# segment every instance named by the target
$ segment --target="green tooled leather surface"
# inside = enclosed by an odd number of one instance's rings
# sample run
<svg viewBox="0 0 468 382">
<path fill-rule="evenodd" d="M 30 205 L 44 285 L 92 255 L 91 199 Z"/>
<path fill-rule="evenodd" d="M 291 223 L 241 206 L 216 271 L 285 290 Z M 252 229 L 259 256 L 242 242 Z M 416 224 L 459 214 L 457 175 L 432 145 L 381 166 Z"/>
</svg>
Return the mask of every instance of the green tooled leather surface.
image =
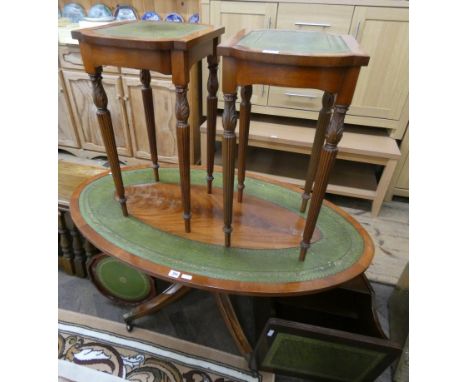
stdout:
<svg viewBox="0 0 468 382">
<path fill-rule="evenodd" d="M 321 32 L 305 31 L 271 30 L 261 30 L 259 31 L 253 31 L 249 33 L 240 40 L 237 45 L 256 50 L 262 50 L 284 52 L 300 54 L 332 54 L 345 53 L 349 52 L 349 48 L 340 36 Z"/>
<path fill-rule="evenodd" d="M 133 38 L 138 38 L 144 40 L 177 39 L 190 34 L 207 28 L 206 26 L 202 25 L 179 23 L 171 23 L 147 21 L 138 21 L 140 22 L 128 23 L 95 30 L 96 34 L 108 37 Z"/>
<path fill-rule="evenodd" d="M 114 199 L 114 185 L 111 176 L 104 176 L 87 185 L 80 194 L 79 206 L 82 217 L 91 228 L 108 241 L 130 253 L 149 261 L 186 273 L 206 276 L 218 279 L 268 283 L 307 281 L 322 278 L 342 272 L 357 262 L 363 254 L 364 240 L 354 226 L 330 208 L 324 205 L 321 210 L 317 224 L 322 236 L 320 240 L 312 244 L 304 262 L 298 261 L 299 247 L 283 249 L 257 249 L 231 248 L 189 240 L 157 229 L 140 221 L 133 217 L 123 217 L 119 204 Z M 245 193 L 267 200 L 303 216 L 298 210 L 301 199 L 300 193 L 283 187 L 247 177 L 245 181 Z M 148 168 L 122 172 L 125 186 L 140 184 L 150 184 L 154 182 L 152 170 Z M 160 168 L 160 182 L 179 183 L 179 172 L 177 168 Z M 206 172 L 201 170 L 191 170 L 191 184 L 206 185 Z M 213 187 L 222 187 L 222 176 L 215 176 Z"/>
</svg>

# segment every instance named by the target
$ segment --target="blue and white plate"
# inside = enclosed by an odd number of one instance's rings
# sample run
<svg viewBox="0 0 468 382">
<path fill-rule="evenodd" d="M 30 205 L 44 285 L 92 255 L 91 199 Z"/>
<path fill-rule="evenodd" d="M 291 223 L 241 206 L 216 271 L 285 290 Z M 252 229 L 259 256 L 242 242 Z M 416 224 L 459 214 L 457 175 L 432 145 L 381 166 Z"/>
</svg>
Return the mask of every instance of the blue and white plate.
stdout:
<svg viewBox="0 0 468 382">
<path fill-rule="evenodd" d="M 76 3 L 69 3 L 65 5 L 63 9 L 62 16 L 67 18 L 71 20 L 73 23 L 77 23 L 85 17 L 85 12 L 84 8 L 80 5 Z"/>
<path fill-rule="evenodd" d="M 104 4 L 100 3 L 93 5 L 89 10 L 87 16 L 88 18 L 99 19 L 113 17 L 111 9 Z"/>
<path fill-rule="evenodd" d="M 170 22 L 183 23 L 184 21 L 183 17 L 179 14 L 175 12 L 171 12 L 173 13 L 169 13 L 165 18 L 165 21 Z"/>
<path fill-rule="evenodd" d="M 116 20 L 138 20 L 137 13 L 133 7 L 129 5 L 117 5 L 117 7 L 114 13 L 114 16 Z"/>
<path fill-rule="evenodd" d="M 163 20 L 162 19 L 160 15 L 155 12 L 151 11 L 148 11 L 147 13 L 146 11 L 142 17 L 142 20 L 159 21 Z"/>
<path fill-rule="evenodd" d="M 196 14 L 191 15 L 188 21 L 190 23 L 196 24 L 199 23 L 200 18 L 198 13 L 194 13 Z"/>
</svg>

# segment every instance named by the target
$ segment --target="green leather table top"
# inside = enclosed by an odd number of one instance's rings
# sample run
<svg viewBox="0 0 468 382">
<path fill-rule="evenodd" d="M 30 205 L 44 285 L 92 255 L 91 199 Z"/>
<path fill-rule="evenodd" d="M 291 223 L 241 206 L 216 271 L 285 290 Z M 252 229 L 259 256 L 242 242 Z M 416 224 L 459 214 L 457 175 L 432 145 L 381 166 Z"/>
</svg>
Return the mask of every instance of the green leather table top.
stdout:
<svg viewBox="0 0 468 382">
<path fill-rule="evenodd" d="M 278 52 L 287 52 L 299 54 L 329 54 L 348 53 L 350 50 L 344 40 L 339 36 L 321 32 L 307 31 L 277 30 L 260 30 L 256 31 L 252 31 L 245 35 L 236 45 L 255 50 Z"/>
<path fill-rule="evenodd" d="M 209 277 L 216 279 L 264 283 L 297 282 L 319 279 L 345 271 L 356 263 L 363 255 L 365 241 L 355 226 L 328 206 L 323 205 L 318 222 L 318 227 L 321 232 L 321 239 L 312 244 L 304 262 L 298 261 L 299 247 L 280 249 L 264 249 L 226 248 L 220 245 L 208 244 L 191 240 L 164 232 L 144 223 L 133 217 L 123 218 L 119 204 L 114 200 L 114 185 L 111 176 L 103 176 L 86 185 L 79 194 L 79 212 L 88 226 L 102 237 L 114 245 L 142 259 L 189 274 Z M 247 177 L 244 192 L 283 207 L 299 215 L 300 193 L 284 187 L 256 179 Z M 148 168 L 123 171 L 124 186 L 154 183 L 152 170 Z M 177 168 L 160 168 L 160 182 L 179 183 L 179 172 Z M 206 185 L 206 172 L 201 170 L 191 170 L 191 184 Z M 217 172 L 213 186 L 222 187 L 222 176 Z"/>
<path fill-rule="evenodd" d="M 137 21 L 139 22 L 126 23 L 118 25 L 110 25 L 109 27 L 101 28 L 95 30 L 96 34 L 104 37 L 129 38 L 133 38 L 145 40 L 153 40 L 155 41 L 163 39 L 178 39 L 202 30 L 207 29 L 207 26 L 195 24 L 177 23 L 164 22 L 144 21 Z"/>
</svg>

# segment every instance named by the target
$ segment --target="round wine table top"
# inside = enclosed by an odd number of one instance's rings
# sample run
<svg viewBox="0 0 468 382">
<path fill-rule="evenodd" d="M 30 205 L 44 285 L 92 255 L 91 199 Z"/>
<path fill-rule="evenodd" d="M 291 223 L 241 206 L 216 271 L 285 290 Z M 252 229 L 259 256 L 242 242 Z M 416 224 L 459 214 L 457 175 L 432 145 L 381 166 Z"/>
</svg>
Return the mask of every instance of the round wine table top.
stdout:
<svg viewBox="0 0 468 382">
<path fill-rule="evenodd" d="M 243 203 L 234 203 L 233 219 L 232 247 L 224 248 L 222 188 L 222 173 L 216 169 L 212 195 L 206 192 L 206 171 L 196 166 L 191 168 L 193 230 L 186 234 L 181 216 L 183 209 L 180 196 L 178 167 L 172 166 L 160 167 L 160 182 L 154 184 L 152 168 L 140 166 L 123 168 L 123 178 L 126 190 L 129 217 L 124 217 L 116 200 L 112 177 L 108 171 L 93 177 L 81 184 L 72 195 L 71 214 L 76 226 L 88 240 L 103 252 L 153 276 L 192 287 L 218 292 L 271 296 L 308 294 L 334 287 L 359 275 L 367 269 L 375 252 L 372 240 L 360 224 L 344 211 L 329 202 L 324 202 L 308 255 L 303 263 L 298 260 L 300 242 L 306 216 L 300 213 L 301 190 L 296 187 L 251 174 L 246 177 Z"/>
</svg>

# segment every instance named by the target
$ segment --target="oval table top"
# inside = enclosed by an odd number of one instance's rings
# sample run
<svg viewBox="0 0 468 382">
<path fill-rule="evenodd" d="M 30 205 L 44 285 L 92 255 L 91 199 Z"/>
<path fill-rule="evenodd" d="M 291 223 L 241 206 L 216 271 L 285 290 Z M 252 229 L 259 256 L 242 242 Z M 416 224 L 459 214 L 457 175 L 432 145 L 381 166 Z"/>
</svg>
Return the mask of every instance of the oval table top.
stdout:
<svg viewBox="0 0 468 382">
<path fill-rule="evenodd" d="M 223 247 L 222 175 L 219 169 L 214 170 L 213 194 L 206 194 L 206 172 L 202 167 L 192 166 L 191 174 L 192 232 L 185 234 L 180 196 L 178 167 L 168 165 L 160 167 L 160 183 L 154 183 L 152 169 L 146 166 L 122 168 L 130 217 L 124 217 L 115 196 L 114 184 L 108 171 L 88 179 L 77 188 L 72 196 L 70 208 L 72 217 L 77 227 L 90 242 L 106 254 L 113 256 L 155 277 L 213 292 L 267 296 L 299 295 L 313 293 L 337 286 L 359 275 L 367 269 L 374 255 L 374 247 L 371 239 L 362 226 L 346 212 L 329 202 L 324 201 L 310 249 L 304 262 L 298 261 L 300 240 L 306 216 L 299 212 L 302 189 L 249 173 L 246 178 L 243 204 L 234 201 L 233 235 L 231 248 Z"/>
</svg>

